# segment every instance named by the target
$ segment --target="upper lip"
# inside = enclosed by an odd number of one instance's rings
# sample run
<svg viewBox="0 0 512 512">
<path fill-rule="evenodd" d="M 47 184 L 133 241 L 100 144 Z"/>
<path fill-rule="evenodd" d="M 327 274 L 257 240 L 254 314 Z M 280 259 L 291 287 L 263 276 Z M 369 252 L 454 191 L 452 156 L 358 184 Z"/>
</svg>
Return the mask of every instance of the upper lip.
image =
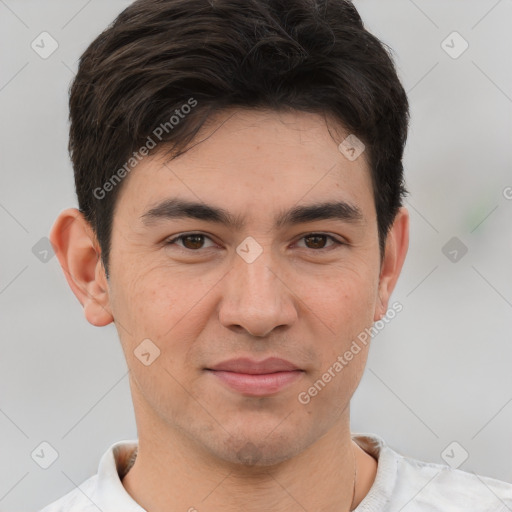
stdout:
<svg viewBox="0 0 512 512">
<path fill-rule="evenodd" d="M 256 361 L 249 358 L 237 358 L 224 361 L 205 369 L 220 371 L 226 371 L 249 374 L 265 374 L 286 371 L 301 370 L 298 367 L 289 361 L 275 357 L 271 357 L 260 361 Z"/>
</svg>

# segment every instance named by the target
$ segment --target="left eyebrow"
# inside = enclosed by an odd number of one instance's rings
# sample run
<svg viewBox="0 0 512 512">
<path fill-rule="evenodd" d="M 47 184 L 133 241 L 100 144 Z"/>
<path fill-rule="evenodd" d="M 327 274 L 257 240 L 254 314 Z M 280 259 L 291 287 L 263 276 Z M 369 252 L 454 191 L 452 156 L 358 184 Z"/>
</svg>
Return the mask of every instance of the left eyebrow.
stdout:
<svg viewBox="0 0 512 512">
<path fill-rule="evenodd" d="M 176 198 L 169 198 L 159 203 L 144 213 L 141 217 L 142 223 L 149 226 L 162 219 L 190 218 L 225 225 L 234 230 L 241 230 L 246 222 L 244 217 L 234 215 L 223 208 L 199 202 L 195 202 Z M 290 226 L 298 224 L 331 219 L 354 223 L 362 221 L 364 217 L 360 209 L 355 205 L 342 201 L 334 201 L 294 207 L 277 215 L 275 222 L 275 228 L 279 229 L 285 226 Z"/>
<path fill-rule="evenodd" d="M 352 223 L 361 222 L 364 218 L 360 209 L 356 206 L 344 201 L 337 201 L 335 202 L 327 202 L 295 207 L 283 213 L 276 218 L 275 223 L 276 228 L 321 220 L 339 220 Z"/>
</svg>

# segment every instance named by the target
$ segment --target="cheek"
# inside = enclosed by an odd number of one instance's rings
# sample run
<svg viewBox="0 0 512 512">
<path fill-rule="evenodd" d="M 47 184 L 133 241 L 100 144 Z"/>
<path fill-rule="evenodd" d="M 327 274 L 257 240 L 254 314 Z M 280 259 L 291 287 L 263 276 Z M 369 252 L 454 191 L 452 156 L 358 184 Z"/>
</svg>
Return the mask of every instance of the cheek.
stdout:
<svg viewBox="0 0 512 512">
<path fill-rule="evenodd" d="M 343 266 L 331 267 L 325 276 L 310 275 L 306 278 L 302 278 L 301 288 L 308 298 L 309 305 L 325 318 L 327 325 L 333 325 L 333 330 L 341 324 L 361 323 L 365 324 L 373 319 L 373 312 L 378 294 L 378 273 L 376 269 L 361 262 L 357 264 L 344 264 Z"/>
<path fill-rule="evenodd" d="M 311 309 L 309 316 L 317 319 L 318 328 L 316 342 L 322 361 L 322 372 L 331 367 L 338 357 L 350 350 L 358 336 L 364 337 L 365 330 L 371 327 L 377 300 L 378 286 L 378 275 L 376 270 L 367 266 L 355 266 L 339 268 L 331 273 L 329 279 L 323 280 L 321 287 L 315 277 L 311 277 L 307 304 Z M 359 347 L 354 347 L 353 352 L 357 352 L 344 370 L 344 374 L 353 374 L 354 378 L 364 366 L 369 345 L 358 342 Z"/>
<path fill-rule="evenodd" d="M 169 404 L 173 403 L 173 410 L 180 411 L 187 405 L 187 395 L 183 393 L 182 383 L 187 382 L 191 386 L 191 380 L 197 372 L 197 360 L 187 355 L 202 328 L 201 321 L 205 305 L 201 300 L 204 295 L 200 285 L 194 287 L 175 270 L 171 272 L 168 267 L 154 267 L 143 272 L 136 273 L 136 277 L 125 276 L 124 285 L 118 287 L 115 302 L 116 325 L 128 365 L 137 388 L 154 410 L 167 417 L 171 412 Z M 149 353 L 149 357 L 144 361 L 143 353 Z"/>
<path fill-rule="evenodd" d="M 130 326 L 130 331 L 139 335 L 149 336 L 150 334 L 156 338 L 162 338 L 166 332 L 173 328 L 184 316 L 194 298 L 194 287 L 184 284 L 179 272 L 160 266 L 154 266 L 150 268 L 142 269 L 133 268 L 130 272 L 125 272 L 121 278 L 119 287 L 122 291 L 116 294 L 115 308 L 125 319 L 126 324 Z"/>
<path fill-rule="evenodd" d="M 372 279 L 364 278 L 366 276 L 353 274 L 351 279 L 340 279 L 335 283 L 331 282 L 329 288 L 313 300 L 315 315 L 322 319 L 315 337 L 315 349 L 319 357 L 320 363 L 310 376 L 303 390 L 311 396 L 311 407 L 315 408 L 317 417 L 322 417 L 327 426 L 337 419 L 347 405 L 358 386 L 364 372 L 368 355 L 371 338 L 367 333 L 373 322 L 373 310 L 375 306 L 376 288 Z"/>
<path fill-rule="evenodd" d="M 116 324 L 127 358 L 133 360 L 134 356 L 133 352 L 144 339 L 150 339 L 160 350 L 158 362 L 177 377 L 197 367 L 199 363 L 192 351 L 211 314 L 211 292 L 220 278 L 216 275 L 206 276 L 195 276 L 191 285 L 191 272 L 181 272 L 176 267 L 172 268 L 167 265 L 159 265 L 137 273 L 135 278 L 127 275 L 121 293 L 117 294 L 115 306 Z M 186 365 L 196 366 L 189 369 Z M 119 327 L 118 323 L 126 328 Z"/>
</svg>

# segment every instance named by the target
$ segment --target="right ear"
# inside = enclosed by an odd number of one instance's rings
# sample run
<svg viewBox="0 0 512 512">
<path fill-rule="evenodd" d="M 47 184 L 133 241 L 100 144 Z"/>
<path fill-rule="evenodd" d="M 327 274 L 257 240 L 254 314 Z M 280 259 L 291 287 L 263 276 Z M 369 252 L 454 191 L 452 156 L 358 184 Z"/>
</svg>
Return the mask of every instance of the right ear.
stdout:
<svg viewBox="0 0 512 512">
<path fill-rule="evenodd" d="M 110 306 L 108 284 L 101 257 L 101 250 L 96 237 L 90 225 L 80 211 L 75 208 L 69 208 L 60 213 L 51 229 L 49 237 L 60 264 L 70 287 L 84 309 L 85 316 L 89 323 L 96 326 L 103 326 L 113 322 L 113 317 Z"/>
</svg>

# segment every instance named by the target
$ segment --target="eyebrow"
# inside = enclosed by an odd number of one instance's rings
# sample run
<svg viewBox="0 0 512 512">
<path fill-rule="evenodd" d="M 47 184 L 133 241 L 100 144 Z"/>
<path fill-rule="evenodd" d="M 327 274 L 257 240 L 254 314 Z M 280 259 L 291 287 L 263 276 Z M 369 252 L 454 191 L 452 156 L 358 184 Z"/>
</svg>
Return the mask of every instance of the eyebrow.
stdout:
<svg viewBox="0 0 512 512">
<path fill-rule="evenodd" d="M 195 202 L 176 198 L 170 198 L 162 201 L 147 211 L 140 217 L 144 225 L 150 226 L 161 220 L 190 218 L 225 225 L 234 230 L 240 230 L 244 227 L 245 217 L 234 215 L 223 208 L 199 202 Z M 274 220 L 274 224 L 277 229 L 302 223 L 333 219 L 353 223 L 362 221 L 364 217 L 360 209 L 355 205 L 342 201 L 326 202 L 294 207 L 287 211 L 280 212 Z"/>
</svg>

